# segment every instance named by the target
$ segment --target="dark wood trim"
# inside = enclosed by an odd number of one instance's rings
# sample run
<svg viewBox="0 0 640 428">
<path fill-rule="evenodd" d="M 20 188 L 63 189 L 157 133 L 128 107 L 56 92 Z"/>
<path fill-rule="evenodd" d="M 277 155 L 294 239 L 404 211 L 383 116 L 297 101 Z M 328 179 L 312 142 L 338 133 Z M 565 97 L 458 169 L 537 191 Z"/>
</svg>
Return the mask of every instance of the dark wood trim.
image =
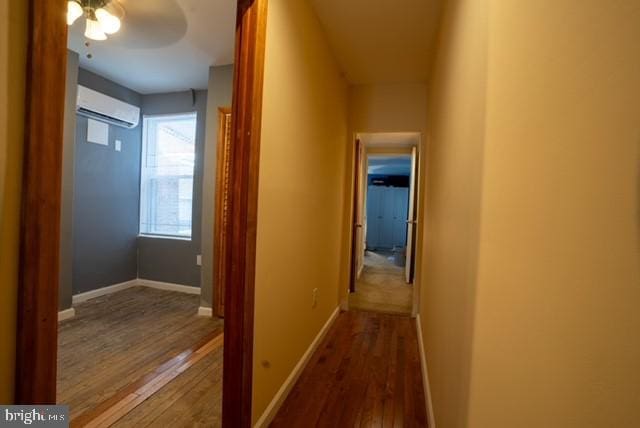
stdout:
<svg viewBox="0 0 640 428">
<path fill-rule="evenodd" d="M 361 177 L 362 148 L 360 139 L 356 139 L 354 147 L 355 152 L 354 157 L 354 180 L 352 219 L 351 253 L 350 266 L 350 276 L 349 289 L 351 293 L 356 292 L 356 284 L 358 273 L 358 264 L 357 260 L 358 256 L 358 231 L 363 227 L 359 223 L 360 219 Z"/>
<path fill-rule="evenodd" d="M 26 82 L 25 136 L 24 155 L 22 205 L 17 329 L 15 402 L 19 404 L 50 404 L 56 401 L 56 367 L 60 221 L 63 131 L 67 45 L 67 27 L 65 19 L 66 0 L 30 0 L 29 5 L 29 39 Z"/>
<path fill-rule="evenodd" d="M 215 206 L 214 239 L 214 260 L 213 264 L 215 275 L 215 299 L 214 306 L 218 317 L 224 317 L 225 275 L 224 265 L 227 242 L 227 234 L 229 218 L 230 178 L 231 148 L 231 108 L 225 107 L 218 107 L 218 125 L 216 171 Z"/>
<path fill-rule="evenodd" d="M 223 426 L 229 428 L 249 428 L 252 424 L 252 384 L 255 264 L 259 153 L 262 106 L 262 95 L 266 26 L 267 0 L 239 0 L 236 30 L 236 55 L 232 115 L 232 159 L 230 171 L 230 181 L 233 185 L 229 201 L 230 219 L 227 233 L 230 238 L 227 244 L 225 270 L 225 328 L 223 394 Z"/>
</svg>

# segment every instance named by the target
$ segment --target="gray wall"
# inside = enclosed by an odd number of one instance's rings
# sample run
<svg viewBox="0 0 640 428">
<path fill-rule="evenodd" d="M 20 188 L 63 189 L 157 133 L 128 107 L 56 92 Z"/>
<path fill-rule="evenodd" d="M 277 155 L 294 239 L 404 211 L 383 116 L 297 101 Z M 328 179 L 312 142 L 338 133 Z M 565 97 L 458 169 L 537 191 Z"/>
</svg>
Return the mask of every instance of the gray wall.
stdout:
<svg viewBox="0 0 640 428">
<path fill-rule="evenodd" d="M 87 143 L 87 118 L 77 115 L 76 125 L 73 215 L 73 295 L 137 278 L 137 245 L 139 206 L 139 187 L 141 144 L 141 125 L 131 130 L 109 125 L 109 146 Z M 129 89 L 81 68 L 78 75 L 79 84 L 137 106 L 141 106 L 141 95 Z M 117 139 L 122 141 L 122 152 L 115 151 L 113 142 Z"/>
<path fill-rule="evenodd" d="M 200 283 L 200 268 L 197 264 L 197 258 L 201 250 L 201 235 L 203 161 L 205 134 L 205 124 L 207 116 L 207 91 L 195 91 L 195 104 L 191 91 L 162 94 L 142 95 L 142 109 L 144 115 L 169 114 L 192 112 L 197 112 L 196 147 L 196 157 L 194 175 L 192 234 L 192 240 L 169 239 L 143 236 L 138 238 L 138 277 L 145 279 L 199 287 Z"/>
<path fill-rule="evenodd" d="M 213 241 L 214 234 L 216 159 L 218 124 L 218 107 L 230 107 L 232 102 L 233 78 L 233 65 L 227 66 L 211 67 L 209 74 L 207 109 L 206 142 L 204 153 L 204 165 L 203 184 L 204 190 L 202 202 L 202 278 L 201 305 L 205 307 L 212 307 L 214 296 Z"/>
<path fill-rule="evenodd" d="M 202 306 L 211 307 L 213 299 L 213 240 L 218 108 L 231 106 L 233 75 L 233 66 L 210 67 L 209 91 L 196 91 L 196 101 L 194 106 L 191 91 L 165 94 L 142 95 L 83 69 L 78 70 L 78 55 L 69 50 L 67 78 L 63 167 L 63 195 L 62 218 L 60 310 L 71 307 L 72 295 L 138 278 L 195 286 L 206 284 L 202 291 Z M 169 114 L 195 111 L 198 115 L 194 180 L 193 232 L 192 241 L 143 237 L 138 238 L 139 216 L 139 187 L 142 123 L 132 131 L 110 125 L 109 147 L 86 143 L 87 119 L 74 113 L 77 83 L 141 107 L 142 114 Z M 113 145 L 116 139 L 122 140 L 122 152 L 116 152 Z M 196 263 L 196 257 L 202 253 L 202 270 Z"/>
<path fill-rule="evenodd" d="M 72 307 L 73 249 L 73 208 L 74 186 L 74 157 L 76 122 L 76 105 L 79 57 L 77 53 L 67 50 L 67 71 L 66 75 L 63 150 L 63 171 L 62 175 L 61 212 L 60 265 L 59 288 L 59 309 L 66 309 Z"/>
</svg>

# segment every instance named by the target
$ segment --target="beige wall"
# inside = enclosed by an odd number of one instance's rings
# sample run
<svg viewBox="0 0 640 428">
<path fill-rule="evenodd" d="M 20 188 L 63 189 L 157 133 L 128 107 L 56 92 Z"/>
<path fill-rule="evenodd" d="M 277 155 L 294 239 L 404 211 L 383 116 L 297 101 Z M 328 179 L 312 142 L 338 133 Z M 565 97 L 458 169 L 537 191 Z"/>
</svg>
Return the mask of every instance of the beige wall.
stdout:
<svg viewBox="0 0 640 428">
<path fill-rule="evenodd" d="M 598 0 L 518 2 L 500 0 L 451 2 L 441 37 L 432 102 L 428 210 L 424 264 L 427 280 L 421 310 L 436 422 L 438 427 L 634 427 L 640 418 L 640 371 L 637 364 L 640 359 L 640 265 L 640 188 L 640 48 L 640 3 L 634 0 L 603 3 Z"/>
<path fill-rule="evenodd" d="M 255 309 L 253 407 L 254 421 L 259 417 L 337 306 L 343 242 L 342 222 L 344 209 L 343 184 L 347 134 L 347 87 L 331 54 L 317 20 L 308 3 L 297 0 L 270 0 L 268 9 L 259 185 Z M 312 308 L 312 291 L 318 287 L 318 307 Z"/>
<path fill-rule="evenodd" d="M 400 83 L 396 84 L 360 85 L 352 85 L 349 89 L 349 127 L 354 132 L 424 132 L 426 127 L 427 87 L 425 83 Z"/>
<path fill-rule="evenodd" d="M 487 23 L 487 0 L 461 0 L 447 5 L 443 19 L 435 68 L 431 83 L 427 162 L 426 223 L 422 264 L 423 282 L 420 313 L 429 373 L 431 392 L 437 426 L 443 428 L 466 427 L 467 404 L 470 376 L 473 313 L 478 247 L 482 162 L 484 142 Z"/>
<path fill-rule="evenodd" d="M 12 403 L 13 397 L 13 376 L 15 360 L 15 340 L 17 292 L 18 246 L 21 177 L 24 97 L 24 78 L 26 63 L 26 54 L 27 2 L 15 2 L 2 1 L 0 5 L 0 297 L 0 364 L 0 404 Z"/>
<path fill-rule="evenodd" d="M 640 1 L 621 0 L 604 4 L 600 1 L 541 0 L 534 2 L 516 2 L 495 0 L 491 7 L 484 186 L 470 408 L 470 427 L 636 427 L 640 418 L 640 311 L 639 182 L 640 176 Z"/>
</svg>

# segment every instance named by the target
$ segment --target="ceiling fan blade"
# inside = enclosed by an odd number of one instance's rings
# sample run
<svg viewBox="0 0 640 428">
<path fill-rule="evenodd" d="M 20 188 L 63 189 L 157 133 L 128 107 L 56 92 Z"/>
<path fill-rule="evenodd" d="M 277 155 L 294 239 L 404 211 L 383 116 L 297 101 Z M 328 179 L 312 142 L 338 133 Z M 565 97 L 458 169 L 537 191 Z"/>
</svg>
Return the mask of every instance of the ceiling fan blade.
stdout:
<svg viewBox="0 0 640 428">
<path fill-rule="evenodd" d="M 120 31 L 109 38 L 111 43 L 130 49 L 142 49 L 157 48 L 174 44 L 184 37 L 187 31 L 187 20 L 184 12 L 176 0 L 114 0 L 107 5 L 109 12 L 122 19 L 122 26 Z"/>
</svg>

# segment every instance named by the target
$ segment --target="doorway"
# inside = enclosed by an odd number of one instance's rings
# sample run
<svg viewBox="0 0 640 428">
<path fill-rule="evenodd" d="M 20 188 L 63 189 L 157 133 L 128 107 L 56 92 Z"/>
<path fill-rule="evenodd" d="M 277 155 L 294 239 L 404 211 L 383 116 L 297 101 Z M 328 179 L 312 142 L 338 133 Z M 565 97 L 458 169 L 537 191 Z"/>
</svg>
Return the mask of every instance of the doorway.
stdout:
<svg viewBox="0 0 640 428">
<path fill-rule="evenodd" d="M 16 404 L 47 404 L 56 402 L 56 362 L 58 332 L 59 246 L 62 235 L 60 222 L 64 108 L 67 47 L 67 24 L 64 12 L 69 4 L 61 0 L 48 2 L 30 1 L 29 40 L 26 98 L 23 203 L 21 233 L 20 265 L 15 400 Z M 203 344 L 199 342 L 157 367 L 165 372 L 169 364 L 176 363 L 175 373 L 203 358 L 205 347 L 219 349 L 224 339 L 224 359 L 222 415 L 224 426 L 251 426 L 251 370 L 246 370 L 252 360 L 252 349 L 247 344 L 252 338 L 253 301 L 245 298 L 253 293 L 253 278 L 232 267 L 240 265 L 251 271 L 255 261 L 255 232 L 251 226 L 256 222 L 253 208 L 257 199 L 257 186 L 254 179 L 259 153 L 258 148 L 266 5 L 265 0 L 237 1 L 237 11 L 228 18 L 232 28 L 235 20 L 235 49 L 231 49 L 231 57 L 235 59 L 232 83 L 233 96 L 232 109 L 234 119 L 230 133 L 233 142 L 229 178 L 235 185 L 226 207 L 236 221 L 227 225 L 227 233 L 239 239 L 227 240 L 224 260 L 225 280 L 234 284 L 225 295 L 225 336 L 219 335 Z M 106 399 L 104 406 L 119 406 L 137 395 L 138 387 L 145 388 L 149 377 L 142 376 L 145 385 L 134 383 Z M 98 143 L 121 156 L 126 147 L 122 140 L 114 141 L 98 138 Z M 105 124 L 97 124 L 102 131 L 98 134 L 105 136 Z M 161 372 L 153 370 L 149 375 L 162 376 Z M 71 2 L 76 9 L 83 5 L 79 2 Z M 229 5 L 235 8 L 236 0 L 229 0 Z M 96 40 L 108 40 L 102 33 Z M 92 13 L 87 19 L 95 26 Z M 99 6 L 107 6 L 112 2 L 104 1 Z M 197 265 L 199 257 L 189 261 Z M 185 230 L 180 222 L 177 231 Z M 196 91 L 189 90 L 193 98 Z"/>
<path fill-rule="evenodd" d="M 357 154 L 355 168 L 354 223 L 352 269 L 352 281 L 349 298 L 349 309 L 409 315 L 413 313 L 415 290 L 414 282 L 415 272 L 415 246 L 418 186 L 418 160 L 420 144 L 420 135 L 415 133 L 380 133 L 376 134 L 359 134 L 356 143 Z"/>
</svg>

